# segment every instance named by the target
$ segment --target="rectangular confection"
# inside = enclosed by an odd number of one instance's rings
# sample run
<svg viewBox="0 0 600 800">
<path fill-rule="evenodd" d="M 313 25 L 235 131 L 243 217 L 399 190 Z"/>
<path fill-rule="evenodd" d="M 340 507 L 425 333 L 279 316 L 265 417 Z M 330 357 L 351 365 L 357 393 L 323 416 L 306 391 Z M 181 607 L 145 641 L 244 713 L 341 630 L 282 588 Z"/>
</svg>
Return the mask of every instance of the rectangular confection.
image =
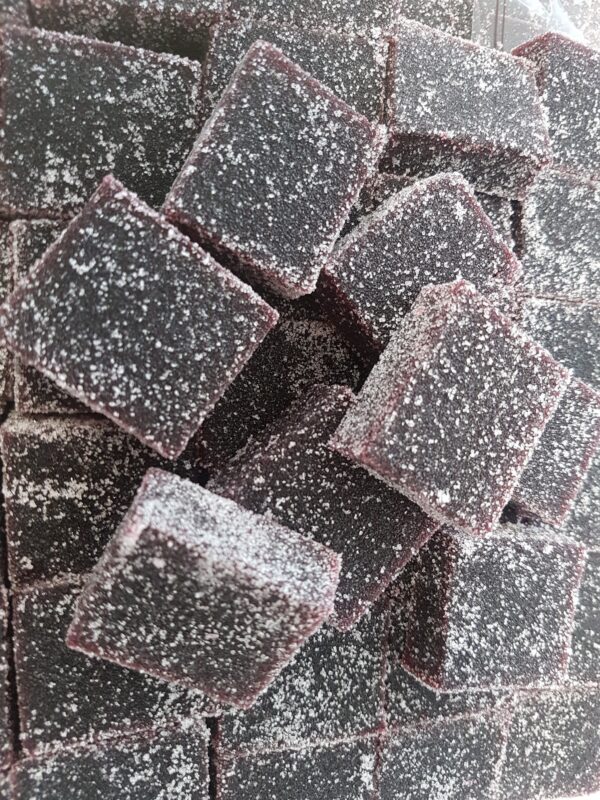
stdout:
<svg viewBox="0 0 600 800">
<path fill-rule="evenodd" d="M 421 177 L 449 170 L 460 171 L 477 190 L 509 198 L 521 198 L 537 173 L 548 160 L 548 141 L 537 91 L 533 67 L 524 60 L 453 37 L 409 20 L 399 20 L 395 29 L 390 60 L 388 121 L 390 126 L 391 140 L 386 163 L 394 172 Z M 465 114 L 465 97 L 469 98 L 469 114 Z"/>
<path fill-rule="evenodd" d="M 572 380 L 560 402 L 558 408 L 545 430 L 513 493 L 512 500 L 520 512 L 527 516 L 532 516 L 549 524 L 558 525 L 563 523 L 575 505 L 591 465 L 600 448 L 600 394 L 578 380 Z"/>
<path fill-rule="evenodd" d="M 528 294 L 549 297 L 600 303 L 600 183 L 552 170 L 544 170 L 537 179 L 523 202 L 520 226 L 520 248 L 524 271 L 524 289 Z"/>
<path fill-rule="evenodd" d="M 403 16 L 450 34 L 468 39 L 471 38 L 474 0 L 400 0 L 400 11 Z"/>
<path fill-rule="evenodd" d="M 13 278 L 11 266 L 11 241 L 9 223 L 0 220 L 0 303 L 4 302 L 12 290 L 13 286 Z M 12 359 L 9 352 L 4 343 L 0 343 L 0 414 L 3 414 L 5 409 L 12 397 Z"/>
<path fill-rule="evenodd" d="M 572 172 L 600 179 L 600 53 L 558 33 L 547 33 L 521 45 L 512 52 L 535 63 L 538 87 L 544 108 L 551 144 L 553 163 Z"/>
<path fill-rule="evenodd" d="M 477 539 L 446 529 L 438 533 L 420 553 L 413 591 L 414 595 L 402 657 L 403 666 L 430 686 L 443 691 L 555 685 L 566 677 L 574 622 L 575 605 L 585 563 L 585 548 L 555 533 L 552 529 L 503 525 L 485 539 Z"/>
<path fill-rule="evenodd" d="M 14 740 L 11 701 L 11 688 L 9 682 L 9 649 L 10 645 L 7 638 L 9 619 L 9 603 L 8 594 L 4 588 L 0 588 L 0 780 L 3 771 L 10 766 L 14 758 Z M 0 789 L 0 799 L 2 794 Z"/>
<path fill-rule="evenodd" d="M 474 535 L 492 532 L 522 472 L 567 387 L 571 374 L 464 281 L 424 288 L 412 310 L 402 321 L 331 442 L 339 452 L 376 474 L 421 507 L 430 516 Z"/>
<path fill-rule="evenodd" d="M 245 709 L 269 686 L 301 646 L 331 614 L 341 563 L 337 554 L 268 519 L 259 516 L 188 481 L 159 470 L 149 470 L 132 505 L 86 585 L 78 604 L 67 641 L 74 648 L 205 692 L 215 700 Z"/>
<path fill-rule="evenodd" d="M 5 27 L 0 38 L 2 96 L 1 100 L 0 177 L 0 212 L 12 216 L 61 218 L 78 211 L 103 176 L 112 172 L 152 206 L 159 206 L 184 162 L 198 132 L 201 64 L 170 56 L 74 36 L 33 29 Z M 73 125 L 78 135 L 73 137 Z"/>
<path fill-rule="evenodd" d="M 265 514 L 329 547 L 342 556 L 342 568 L 332 623 L 343 630 L 350 628 L 382 593 L 419 548 L 430 538 L 438 526 L 415 505 L 362 469 L 330 449 L 328 442 L 354 401 L 354 396 L 348 388 L 319 386 L 312 389 L 259 438 L 252 441 L 210 484 L 211 489 L 260 514 Z"/>
<path fill-rule="evenodd" d="M 3 336 L 20 360 L 38 369 L 74 397 L 110 419 L 167 458 L 175 458 L 183 451 L 192 435 L 278 319 L 275 311 L 223 267 L 112 178 L 107 177 L 79 215 L 21 283 L 0 311 Z"/>
<path fill-rule="evenodd" d="M 600 552 L 589 552 L 586 568 L 582 581 L 578 599 L 569 672 L 570 681 L 577 683 L 600 684 Z"/>
<path fill-rule="evenodd" d="M 322 281 L 340 315 L 351 319 L 372 346 L 380 350 L 385 347 L 403 315 L 409 312 L 421 289 L 430 284 L 447 282 L 460 278 L 470 281 L 481 293 L 495 299 L 517 280 L 521 271 L 519 263 L 492 225 L 467 183 L 460 175 L 443 174 L 416 183 L 395 194 L 370 215 L 365 216 L 351 234 L 341 240 L 324 269 Z"/>
<path fill-rule="evenodd" d="M 201 724 L 190 729 L 158 732 L 148 735 L 74 747 L 62 747 L 54 754 L 23 758 L 14 770 L 12 776 L 13 800 L 113 800 L 148 800 L 162 797 L 177 800 L 208 800 L 209 793 L 207 729 Z"/>
<path fill-rule="evenodd" d="M 270 44 L 257 41 L 236 69 L 229 85 L 197 141 L 186 164 L 166 200 L 164 210 L 169 219 L 187 229 L 207 245 L 227 256 L 238 273 L 289 298 L 313 292 L 320 272 L 367 177 L 373 171 L 383 145 L 383 133 Z"/>
<path fill-rule="evenodd" d="M 27 753 L 53 752 L 65 745 L 79 742 L 94 743 L 112 737 L 151 731 L 166 725 L 203 724 L 203 717 L 215 713 L 215 705 L 198 692 L 188 691 L 95 658 L 90 658 L 67 648 L 64 641 L 72 615 L 74 603 L 81 590 L 81 583 L 56 581 L 37 585 L 16 591 L 14 601 L 14 628 L 16 677 L 18 693 L 21 744 Z"/>
<path fill-rule="evenodd" d="M 41 28 L 55 30 L 162 52 L 169 52 L 201 62 L 205 57 L 208 46 L 210 26 L 222 16 L 227 0 L 141 0 L 60 0 L 31 0 L 31 12 L 33 24 Z"/>
<path fill-rule="evenodd" d="M 600 790 L 600 688 L 566 688 L 550 691 L 521 695 L 509 729 L 507 752 L 497 800 L 541 800 L 588 795 Z"/>
<path fill-rule="evenodd" d="M 132 501 L 146 471 L 153 466 L 171 469 L 195 480 L 201 480 L 203 475 L 190 452 L 170 464 L 107 421 L 99 418 L 74 416 L 68 417 L 28 418 L 12 414 L 0 428 L 0 445 L 4 464 L 3 487 L 8 545 L 8 567 L 11 584 L 15 586 L 88 572 L 92 569 Z"/>
</svg>

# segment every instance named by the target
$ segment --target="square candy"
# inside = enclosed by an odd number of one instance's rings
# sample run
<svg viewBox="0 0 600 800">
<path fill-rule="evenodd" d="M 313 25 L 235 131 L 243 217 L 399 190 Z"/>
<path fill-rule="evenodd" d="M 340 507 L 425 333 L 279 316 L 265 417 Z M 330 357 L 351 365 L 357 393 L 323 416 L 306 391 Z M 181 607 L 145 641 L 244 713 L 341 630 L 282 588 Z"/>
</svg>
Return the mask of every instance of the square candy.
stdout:
<svg viewBox="0 0 600 800">
<path fill-rule="evenodd" d="M 502 524 L 497 532 L 484 539 L 477 539 L 446 529 L 437 534 L 421 552 L 414 584 L 414 605 L 411 610 L 402 659 L 403 666 L 430 686 L 443 691 L 553 685 L 566 677 L 574 620 L 575 604 L 585 562 L 585 548 L 549 530 Z"/>
<path fill-rule="evenodd" d="M 239 273 L 289 298 L 313 292 L 320 270 L 332 250 L 348 214 L 369 174 L 373 172 L 383 144 L 383 133 L 283 55 L 275 46 L 259 41 L 250 48 L 197 141 L 188 160 L 166 200 L 164 210 L 170 220 L 191 231 L 202 242 L 228 257 Z"/>
<path fill-rule="evenodd" d="M 198 692 L 190 692 L 96 658 L 90 658 L 68 649 L 64 641 L 72 615 L 74 603 L 81 590 L 80 582 L 55 582 L 38 584 L 15 593 L 14 608 L 15 657 L 22 745 L 27 753 L 50 752 L 65 744 L 98 742 L 104 739 L 144 732 L 169 725 L 203 724 L 203 717 L 216 713 L 215 705 Z"/>
<path fill-rule="evenodd" d="M 481 292 L 494 298 L 506 290 L 520 275 L 520 265 L 491 224 L 467 183 L 459 175 L 445 174 L 415 183 L 387 200 L 373 214 L 366 216 L 350 235 L 341 240 L 324 270 L 323 282 L 340 314 L 350 317 L 372 345 L 380 350 L 385 347 L 403 315 L 409 312 L 421 289 L 429 284 L 444 283 L 460 278 L 470 281 Z"/>
<path fill-rule="evenodd" d="M 536 86 L 533 67 L 524 60 L 456 38 L 408 20 L 399 20 L 396 26 L 392 46 L 388 116 L 392 139 L 386 162 L 396 173 L 422 177 L 442 171 L 460 171 L 478 191 L 510 198 L 521 198 L 539 170 L 549 159 L 549 145 Z M 469 97 L 469 114 L 464 115 L 465 97 Z"/>
<path fill-rule="evenodd" d="M 146 471 L 153 466 L 171 469 L 198 481 L 205 477 L 189 452 L 175 462 L 167 462 L 107 421 L 90 417 L 67 417 L 29 418 L 11 414 L 0 429 L 0 444 L 4 464 L 3 487 L 8 545 L 8 568 L 12 586 L 88 572 L 92 569 L 131 503 Z"/>
<path fill-rule="evenodd" d="M 159 206 L 185 160 L 197 134 L 201 72 L 201 64 L 170 56 L 53 32 L 6 27 L 0 40 L 3 87 L 1 109 L 0 170 L 0 211 L 6 215 L 62 218 L 79 210 L 105 173 L 112 172 L 152 206 Z M 79 132 L 73 139 L 73 125 Z"/>
<path fill-rule="evenodd" d="M 558 33 L 546 33 L 516 48 L 513 53 L 534 63 L 536 69 L 538 86 L 545 112 L 551 143 L 553 163 L 575 173 L 600 178 L 600 53 Z"/>
<path fill-rule="evenodd" d="M 80 214 L 20 284 L 0 311 L 0 321 L 6 341 L 21 360 L 43 372 L 71 395 L 109 418 L 167 458 L 176 458 L 278 318 L 276 313 L 246 286 L 111 177 L 107 177 Z"/>
<path fill-rule="evenodd" d="M 209 794 L 207 729 L 200 725 L 190 730 L 157 732 L 143 736 L 104 743 L 94 742 L 87 746 L 59 748 L 54 754 L 22 758 L 12 774 L 13 800 L 108 800 L 148 800 L 162 797 L 177 800 L 208 800 Z"/>
<path fill-rule="evenodd" d="M 305 640 L 317 630 L 331 613 L 340 570 L 340 558 L 333 552 L 268 519 L 259 516 L 192 483 L 159 470 L 149 470 L 130 509 L 91 576 L 79 601 L 66 643 L 73 648 L 193 688 L 200 689 L 217 701 L 248 709 L 288 663 Z"/>
<path fill-rule="evenodd" d="M 313 389 L 286 412 L 277 423 L 267 429 L 262 437 L 251 442 L 210 484 L 211 489 L 260 514 L 265 514 L 329 547 L 342 556 L 342 568 L 332 623 L 343 630 L 350 628 L 381 594 L 415 553 L 432 535 L 438 526 L 415 505 L 362 469 L 330 449 L 328 443 L 355 398 L 347 388 L 320 386 Z"/>
<path fill-rule="evenodd" d="M 600 448 L 600 393 L 596 392 L 580 381 L 573 380 L 562 398 L 557 410 L 545 430 L 513 493 L 512 501 L 523 515 L 534 517 L 552 525 L 559 525 L 563 523 L 576 503 L 590 467 Z"/>
<path fill-rule="evenodd" d="M 13 278 L 11 266 L 11 241 L 9 223 L 0 220 L 0 303 L 4 302 L 12 290 L 13 286 Z M 4 343 L 0 343 L 0 414 L 4 413 L 6 407 L 12 396 L 12 359 Z"/>
<path fill-rule="evenodd" d="M 421 507 L 430 516 L 472 534 L 486 534 L 493 530 L 544 430 L 555 411 L 571 377 L 568 372 L 464 281 L 424 288 L 410 314 L 404 318 L 359 395 L 358 402 L 350 408 L 331 443 L 340 452 L 376 474 Z"/>
<path fill-rule="evenodd" d="M 578 683 L 588 683 L 600 685 L 600 552 L 588 553 L 588 559 L 579 594 L 576 614 L 569 674 L 571 681 Z"/>
<path fill-rule="evenodd" d="M 472 31 L 472 23 L 474 0 L 400 0 L 400 11 L 403 16 L 452 35 L 470 39 Z"/>
</svg>

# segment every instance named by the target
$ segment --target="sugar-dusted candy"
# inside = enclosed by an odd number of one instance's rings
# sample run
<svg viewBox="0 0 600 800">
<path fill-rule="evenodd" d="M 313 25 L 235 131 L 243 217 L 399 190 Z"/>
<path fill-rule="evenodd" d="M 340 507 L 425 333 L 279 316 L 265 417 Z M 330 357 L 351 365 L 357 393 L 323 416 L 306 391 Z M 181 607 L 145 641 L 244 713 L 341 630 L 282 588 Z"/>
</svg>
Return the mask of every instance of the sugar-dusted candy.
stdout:
<svg viewBox="0 0 600 800">
<path fill-rule="evenodd" d="M 553 164 L 575 173 L 600 178 L 600 53 L 558 33 L 547 33 L 517 47 L 513 52 L 535 64 L 538 86 L 544 108 L 551 144 Z"/>
<path fill-rule="evenodd" d="M 109 418 L 165 457 L 178 457 L 201 423 L 277 320 L 277 313 L 235 277 L 112 178 L 107 177 L 81 213 L 20 284 L 0 312 L 3 335 L 13 351 L 24 362 L 39 369 L 70 394 Z"/>
<path fill-rule="evenodd" d="M 128 800 L 147 800 L 164 797 L 170 800 L 209 800 L 209 781 L 207 729 L 202 724 L 186 730 L 163 730 L 140 736 L 71 747 L 62 747 L 53 753 L 26 757 L 20 760 L 12 774 L 13 800 Z"/>
<path fill-rule="evenodd" d="M 200 94 L 201 65 L 184 59 L 53 32 L 5 26 L 1 35 L 2 77 L 0 160 L 0 212 L 12 216 L 65 217 L 79 210 L 104 175 L 111 171 L 152 206 L 159 206 L 182 165 L 197 135 Z"/>
<path fill-rule="evenodd" d="M 332 551 L 191 482 L 159 470 L 149 470 L 132 505 L 88 581 L 78 603 L 67 641 L 71 647 L 159 677 L 204 691 L 214 700 L 245 709 L 269 686 L 309 636 L 331 615 L 341 559 Z"/>
<path fill-rule="evenodd" d="M 600 685 L 600 551 L 588 553 L 587 563 L 578 598 L 569 674 L 571 681 L 575 683 L 588 683 Z"/>
<path fill-rule="evenodd" d="M 0 445 L 4 464 L 3 485 L 8 545 L 8 568 L 12 586 L 71 575 L 84 574 L 92 569 L 131 503 L 146 471 L 153 466 L 171 469 L 195 480 L 203 480 L 203 472 L 191 450 L 175 462 L 167 462 L 107 421 L 99 418 L 77 416 L 40 418 L 24 417 L 12 414 L 0 429 Z"/>
<path fill-rule="evenodd" d="M 569 686 L 549 691 L 525 693 L 519 696 L 517 705 L 509 730 L 507 750 L 497 800 L 545 800 L 591 794 L 600 789 L 600 688 L 578 688 Z"/>
<path fill-rule="evenodd" d="M 208 47 L 210 27 L 224 14 L 226 0 L 142 0 L 48 0 L 31 0 L 31 11 L 33 22 L 38 27 L 87 36 L 91 38 L 122 43 L 138 47 L 185 56 L 200 62 L 204 59 Z"/>
<path fill-rule="evenodd" d="M 215 705 L 199 692 L 188 691 L 96 658 L 90 658 L 67 648 L 64 641 L 72 615 L 74 603 L 82 588 L 79 581 L 56 581 L 34 585 L 17 591 L 14 600 L 15 658 L 22 746 L 27 753 L 50 752 L 65 744 L 98 742 L 104 739 L 150 731 L 169 725 L 203 724 L 203 716 L 216 713 Z"/>
<path fill-rule="evenodd" d="M 270 44 L 256 41 L 234 73 L 233 78 L 195 144 L 187 162 L 167 198 L 163 209 L 170 220 L 191 231 L 200 240 L 228 257 L 235 269 L 243 276 L 291 299 L 311 292 L 316 288 L 317 278 L 368 175 L 373 172 L 383 144 L 382 129 L 370 123 Z"/>
<path fill-rule="evenodd" d="M 444 283 L 460 278 L 470 281 L 481 292 L 495 299 L 520 276 L 520 265 L 503 240 L 496 232 L 464 179 L 459 175 L 443 174 L 413 184 L 383 203 L 373 214 L 365 216 L 353 232 L 342 240 L 325 267 L 323 282 L 340 314 L 349 316 L 373 346 L 382 349 L 388 342 L 402 316 L 409 311 L 422 288 L 432 283 Z"/>
<path fill-rule="evenodd" d="M 409 20 L 398 20 L 392 41 L 388 116 L 392 142 L 385 162 L 394 172 L 421 177 L 443 171 L 460 171 L 478 191 L 510 198 L 521 198 L 541 167 L 548 162 L 549 145 L 537 91 L 533 67 L 524 60 L 456 38 Z M 469 114 L 465 112 L 465 97 L 469 97 Z"/>
<path fill-rule="evenodd" d="M 28 0 L 0 0 L 0 25 L 15 24 L 26 26 L 29 24 L 29 15 Z"/>
<path fill-rule="evenodd" d="M 410 314 L 403 319 L 362 390 L 355 405 L 350 408 L 331 442 L 338 451 L 376 474 L 421 507 L 430 516 L 472 534 L 485 534 L 493 530 L 522 472 L 567 387 L 571 374 L 482 297 L 469 283 L 462 281 L 424 288 Z"/>
<path fill-rule="evenodd" d="M 342 569 L 335 604 L 334 624 L 342 629 L 350 628 L 381 594 L 415 553 L 432 535 L 438 526 L 415 505 L 362 469 L 330 449 L 328 442 L 354 401 L 354 395 L 347 387 L 315 387 L 293 406 L 259 438 L 251 442 L 210 484 L 211 489 L 258 513 L 265 514 L 329 547 L 342 556 Z"/>
<path fill-rule="evenodd" d="M 10 766 L 14 758 L 14 743 L 11 701 L 11 688 L 9 682 L 9 643 L 7 638 L 9 619 L 9 604 L 8 593 L 4 588 L 0 588 L 0 781 L 3 771 Z M 0 783 L 0 798 L 3 798 Z"/>
<path fill-rule="evenodd" d="M 484 539 L 477 539 L 445 528 L 419 553 L 418 569 L 414 582 L 414 598 L 402 656 L 402 665 L 430 686 L 443 691 L 555 685 L 566 677 L 574 622 L 575 604 L 585 562 L 585 548 L 555 533 L 553 529 L 503 525 Z"/>
<path fill-rule="evenodd" d="M 373 736 L 332 743 L 327 743 L 310 748 L 284 749 L 237 755 L 226 755 L 219 753 L 217 757 L 217 800 L 255 800 L 269 797 L 290 800 L 373 800 L 375 790 L 377 741 Z"/>
<path fill-rule="evenodd" d="M 11 237 L 8 223 L 0 220 L 0 303 L 5 301 L 13 287 L 13 278 L 11 266 Z M 4 413 L 5 408 L 12 396 L 12 359 L 4 343 L 0 343 L 0 414 Z"/>
<path fill-rule="evenodd" d="M 537 179 L 523 202 L 519 232 L 521 257 L 524 270 L 524 288 L 527 294 L 570 300 L 582 300 L 596 303 L 600 302 L 600 183 L 552 170 L 544 170 Z"/>
<path fill-rule="evenodd" d="M 400 0 L 400 11 L 403 16 L 453 35 L 469 39 L 472 32 L 472 22 L 474 6 L 474 0 Z"/>
<path fill-rule="evenodd" d="M 586 476 L 595 457 L 600 455 L 600 394 L 578 380 L 573 380 L 561 400 L 557 410 L 545 430 L 513 493 L 512 501 L 523 514 L 537 518 L 549 524 L 556 525 L 563 523 L 576 503 L 585 481 Z"/>
</svg>

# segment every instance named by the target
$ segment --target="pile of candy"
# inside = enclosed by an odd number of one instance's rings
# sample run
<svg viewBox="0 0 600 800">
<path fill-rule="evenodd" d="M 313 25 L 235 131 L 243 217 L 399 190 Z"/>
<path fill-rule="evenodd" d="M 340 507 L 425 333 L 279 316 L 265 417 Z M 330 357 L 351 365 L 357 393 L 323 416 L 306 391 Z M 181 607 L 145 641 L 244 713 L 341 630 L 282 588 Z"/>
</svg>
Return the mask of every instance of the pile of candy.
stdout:
<svg viewBox="0 0 600 800">
<path fill-rule="evenodd" d="M 542 36 L 507 54 L 469 42 L 469 0 L 0 0 L 0 386 L 3 507 L 0 666 L 0 800 L 543 800 L 600 790 L 600 122 L 600 54 L 555 33 Z"/>
</svg>

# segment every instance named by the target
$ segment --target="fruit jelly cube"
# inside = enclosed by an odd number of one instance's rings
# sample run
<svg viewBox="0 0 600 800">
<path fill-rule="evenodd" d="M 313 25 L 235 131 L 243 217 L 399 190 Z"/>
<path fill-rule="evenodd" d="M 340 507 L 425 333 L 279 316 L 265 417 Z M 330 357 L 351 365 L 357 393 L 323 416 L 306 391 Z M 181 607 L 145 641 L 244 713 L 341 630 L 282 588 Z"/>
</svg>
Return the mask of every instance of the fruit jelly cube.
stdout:
<svg viewBox="0 0 600 800">
<path fill-rule="evenodd" d="M 333 447 L 396 488 L 434 518 L 476 535 L 492 531 L 541 435 L 569 383 L 571 374 L 495 309 L 464 280 L 449 284 L 424 288 L 410 314 L 404 318 L 359 395 L 358 403 L 350 408 L 332 441 Z"/>
<path fill-rule="evenodd" d="M 12 585 L 16 586 L 69 574 L 83 574 L 92 569 L 132 501 L 146 471 L 153 466 L 171 469 L 196 481 L 204 478 L 191 450 L 174 462 L 167 462 L 107 421 L 90 417 L 65 417 L 29 418 L 11 414 L 0 430 L 0 443 L 4 464 L 3 485 L 8 543 L 8 568 Z"/>
<path fill-rule="evenodd" d="M 13 288 L 13 281 L 10 252 L 11 241 L 9 224 L 0 220 L 0 302 L 4 302 Z M 11 376 L 12 366 L 10 354 L 4 344 L 0 342 L 0 413 L 2 415 L 12 396 L 12 380 Z"/>
<path fill-rule="evenodd" d="M 226 752 L 245 752 L 304 746 L 355 737 L 379 730 L 383 725 L 382 699 L 385 638 L 387 634 L 387 613 L 385 607 L 378 606 L 348 633 L 342 633 L 326 625 L 309 640 L 266 692 L 250 710 L 233 714 L 227 713 L 218 722 L 217 744 Z"/>
<path fill-rule="evenodd" d="M 77 0 L 31 0 L 31 10 L 34 26 L 71 33 L 163 52 L 169 52 L 203 62 L 208 46 L 210 25 L 221 17 L 225 3 L 220 0 L 162 0 Z"/>
<path fill-rule="evenodd" d="M 14 607 L 15 657 L 22 745 L 28 753 L 52 751 L 67 743 L 93 742 L 112 737 L 150 730 L 169 724 L 184 724 L 191 719 L 202 723 L 203 717 L 215 712 L 215 706 L 200 693 L 185 690 L 95 658 L 89 658 L 67 648 L 64 641 L 71 618 L 75 601 L 81 590 L 81 582 L 57 581 L 37 584 L 15 591 Z"/>
<path fill-rule="evenodd" d="M 373 121 L 383 117 L 388 42 L 381 40 L 374 41 L 360 36 L 350 36 L 328 31 L 307 31 L 273 22 L 246 20 L 222 22 L 214 31 L 205 71 L 203 90 L 203 113 L 207 117 L 217 104 L 237 65 L 251 45 L 258 40 L 265 40 L 280 48 L 288 57 L 321 82 L 357 111 Z"/>
<path fill-rule="evenodd" d="M 600 684 L 600 661 L 599 657 L 600 649 L 600 552 L 590 552 L 588 558 L 587 563 L 580 590 L 576 615 L 569 675 L 572 682 Z"/>
<path fill-rule="evenodd" d="M 367 737 L 326 744 L 317 747 L 266 751 L 239 756 L 231 755 L 219 755 L 217 762 L 217 800 L 255 800 L 259 798 L 283 798 L 291 800 L 372 800 L 375 795 L 376 739 Z"/>
<path fill-rule="evenodd" d="M 40 30 L 5 27 L 0 38 L 2 65 L 0 211 L 11 216 L 66 217 L 80 209 L 100 179 L 110 170 L 151 205 L 158 206 L 184 162 L 198 132 L 201 65 L 183 59 L 79 37 Z M 79 133 L 75 141 L 72 133 L 74 125 Z"/>
<path fill-rule="evenodd" d="M 516 48 L 514 54 L 529 60 L 535 65 L 539 92 L 541 96 L 550 137 L 553 163 L 572 172 L 600 178 L 600 53 L 558 33 L 546 33 Z"/>
<path fill-rule="evenodd" d="M 499 800 L 536 800 L 590 794 L 600 788 L 600 689 L 566 687 L 552 691 L 525 693 L 521 697 L 509 729 L 508 746 L 498 794 Z"/>
<path fill-rule="evenodd" d="M 40 370 L 76 398 L 109 418 L 169 459 L 177 457 L 275 322 L 278 315 L 251 290 L 112 178 L 106 178 L 85 208 L 21 283 L 0 311 L 4 338 L 22 360 Z"/>
<path fill-rule="evenodd" d="M 444 691 L 552 685 L 565 678 L 574 623 L 574 608 L 585 562 L 585 548 L 548 529 L 506 524 L 485 539 L 478 539 L 447 529 L 437 534 L 419 556 L 419 568 L 414 585 L 414 605 L 411 611 L 402 658 L 403 666 L 430 686 Z"/>
<path fill-rule="evenodd" d="M 339 557 L 333 552 L 268 519 L 259 516 L 188 481 L 159 470 L 149 470 L 130 509 L 91 576 L 78 603 L 67 641 L 72 647 L 207 693 L 211 697 L 240 708 L 249 708 L 287 664 L 306 639 L 318 629 L 331 613 L 340 567 Z"/>
<path fill-rule="evenodd" d="M 474 0 L 400 0 L 401 4 L 400 10 L 403 16 L 450 34 L 468 39 L 471 39 Z"/>
<path fill-rule="evenodd" d="M 382 204 L 373 214 L 365 216 L 351 234 L 342 240 L 325 267 L 323 281 L 336 305 L 352 319 L 368 340 L 378 349 L 385 347 L 403 315 L 408 313 L 421 289 L 431 283 L 444 283 L 461 277 L 472 282 L 481 292 L 495 297 L 520 276 L 520 264 L 496 232 L 466 182 L 458 175 L 444 174 L 415 183 Z"/>
<path fill-rule="evenodd" d="M 7 591 L 0 587 L 0 770 L 7 768 L 12 763 L 14 750 L 11 705 L 11 690 L 9 680 L 9 643 L 7 638 L 9 619 L 9 603 Z M 2 797 L 1 786 L 0 787 L 0 797 Z"/>
<path fill-rule="evenodd" d="M 380 757 L 379 800 L 398 800 L 403 797 L 412 800 L 476 800 L 492 797 L 506 742 L 506 720 L 495 712 L 444 720 L 424 727 L 407 728 L 384 738 Z"/>
<path fill-rule="evenodd" d="M 600 456 L 597 456 L 592 463 L 591 467 L 573 510 L 561 529 L 567 536 L 583 543 L 592 550 L 600 550 Z"/>
<path fill-rule="evenodd" d="M 12 773 L 13 800 L 108 800 L 146 800 L 162 797 L 177 800 L 209 800 L 207 739 L 206 727 L 197 726 L 190 730 L 159 731 L 148 735 L 74 747 L 62 747 L 52 754 L 22 758 Z"/>
<path fill-rule="evenodd" d="M 27 26 L 29 23 L 29 12 L 27 0 L 0 0 L 0 25 L 13 24 L 17 24 Z"/>
<path fill-rule="evenodd" d="M 210 484 L 211 489 L 260 514 L 265 514 L 331 548 L 342 555 L 342 569 L 332 622 L 342 630 L 350 628 L 381 594 L 418 549 L 431 537 L 438 526 L 415 505 L 356 465 L 331 450 L 327 444 L 355 398 L 347 387 L 315 387 L 293 406 L 259 438 L 251 442 Z"/>
<path fill-rule="evenodd" d="M 397 173 L 420 176 L 451 170 L 460 171 L 479 191 L 510 198 L 520 198 L 543 165 L 548 162 L 548 142 L 532 66 L 524 60 L 456 38 L 408 20 L 399 20 L 394 34 L 390 64 L 390 89 L 388 114 L 391 131 L 391 146 L 385 162 Z M 469 98 L 469 115 L 464 114 L 465 97 Z"/>
<path fill-rule="evenodd" d="M 544 170 L 534 183 L 523 204 L 521 218 L 520 243 L 524 274 L 524 288 L 527 293 L 542 296 L 600 303 L 600 183 L 550 170 Z"/>
<path fill-rule="evenodd" d="M 238 272 L 291 299 L 314 291 L 319 273 L 330 253 L 352 205 L 379 156 L 383 143 L 382 129 L 372 125 L 286 57 L 273 45 L 258 41 L 249 49 L 199 138 L 165 202 L 166 215 L 218 251 L 235 260 Z"/>
</svg>

